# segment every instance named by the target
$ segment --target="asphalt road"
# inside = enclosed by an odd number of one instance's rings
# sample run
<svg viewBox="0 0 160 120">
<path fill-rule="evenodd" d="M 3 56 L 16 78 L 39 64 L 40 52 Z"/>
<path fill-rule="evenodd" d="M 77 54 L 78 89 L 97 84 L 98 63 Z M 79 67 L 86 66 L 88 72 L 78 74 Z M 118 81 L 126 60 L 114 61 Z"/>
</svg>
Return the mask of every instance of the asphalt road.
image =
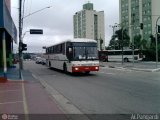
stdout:
<svg viewBox="0 0 160 120">
<path fill-rule="evenodd" d="M 160 72 L 144 72 L 128 70 L 120 70 L 112 68 L 103 68 L 103 66 L 99 72 L 93 72 L 89 75 L 77 74 L 76 75 L 66 74 L 60 71 L 52 69 L 49 69 L 45 66 L 39 64 L 35 64 L 35 62 L 31 61 L 26 61 L 24 64 L 25 69 L 29 70 L 35 75 L 40 78 L 44 80 L 51 86 L 54 88 L 84 113 L 87 114 L 116 114 L 139 113 L 160 113 Z"/>
</svg>

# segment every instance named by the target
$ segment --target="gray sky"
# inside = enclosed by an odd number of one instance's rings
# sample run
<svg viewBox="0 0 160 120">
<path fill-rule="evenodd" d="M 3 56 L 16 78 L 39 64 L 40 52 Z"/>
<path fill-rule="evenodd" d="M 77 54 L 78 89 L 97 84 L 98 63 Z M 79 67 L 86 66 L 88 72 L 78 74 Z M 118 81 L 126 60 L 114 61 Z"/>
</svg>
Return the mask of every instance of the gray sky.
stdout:
<svg viewBox="0 0 160 120">
<path fill-rule="evenodd" d="M 61 40 L 63 40 L 69 38 L 73 38 L 73 15 L 78 11 L 82 10 L 83 3 L 84 4 L 88 2 L 88 0 L 25 0 L 25 16 L 36 11 L 46 7 L 48 6 L 52 6 L 52 8 L 46 9 L 42 11 L 25 18 L 24 21 L 24 26 L 23 33 L 28 30 L 31 29 L 43 29 L 44 33 L 43 35 L 31 35 L 27 32 L 24 38 L 24 43 L 27 43 L 28 47 L 28 52 L 42 52 L 42 46 L 48 46 Z M 90 2 L 94 4 L 94 9 L 98 11 L 104 11 L 105 15 L 105 32 L 106 46 L 107 46 L 111 37 L 112 33 L 112 28 L 108 26 L 110 25 L 114 25 L 114 23 L 118 23 L 119 21 L 119 0 L 90 0 Z M 18 1 L 20 0 L 11 0 L 12 2 L 12 15 L 14 21 L 18 29 L 18 8 Z"/>
</svg>

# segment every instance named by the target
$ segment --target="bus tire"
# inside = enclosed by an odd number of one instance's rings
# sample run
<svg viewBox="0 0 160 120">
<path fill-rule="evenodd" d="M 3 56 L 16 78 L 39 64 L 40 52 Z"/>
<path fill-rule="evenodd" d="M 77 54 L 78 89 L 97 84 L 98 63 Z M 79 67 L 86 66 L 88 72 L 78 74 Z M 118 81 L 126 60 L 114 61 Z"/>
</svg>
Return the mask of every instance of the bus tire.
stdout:
<svg viewBox="0 0 160 120">
<path fill-rule="evenodd" d="M 124 58 L 124 62 L 129 62 L 128 58 Z"/>
<path fill-rule="evenodd" d="M 107 62 L 107 58 L 106 60 L 105 58 L 101 61 L 106 62 Z"/>
<path fill-rule="evenodd" d="M 64 62 L 63 69 L 64 73 L 67 73 L 67 66 Z"/>
<path fill-rule="evenodd" d="M 86 71 L 85 73 L 87 76 L 90 72 L 91 71 Z"/>
</svg>

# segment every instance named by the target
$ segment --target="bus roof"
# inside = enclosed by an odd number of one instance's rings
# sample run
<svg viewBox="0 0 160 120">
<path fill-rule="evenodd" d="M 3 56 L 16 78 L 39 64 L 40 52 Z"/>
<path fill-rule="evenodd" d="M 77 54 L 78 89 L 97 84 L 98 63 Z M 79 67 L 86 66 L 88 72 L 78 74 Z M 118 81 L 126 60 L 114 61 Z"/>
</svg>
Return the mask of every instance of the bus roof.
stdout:
<svg viewBox="0 0 160 120">
<path fill-rule="evenodd" d="M 74 39 L 69 39 L 61 41 L 50 46 L 47 47 L 49 47 L 53 46 L 67 42 L 88 42 L 97 43 L 97 41 L 93 39 L 80 38 L 76 38 Z"/>
</svg>

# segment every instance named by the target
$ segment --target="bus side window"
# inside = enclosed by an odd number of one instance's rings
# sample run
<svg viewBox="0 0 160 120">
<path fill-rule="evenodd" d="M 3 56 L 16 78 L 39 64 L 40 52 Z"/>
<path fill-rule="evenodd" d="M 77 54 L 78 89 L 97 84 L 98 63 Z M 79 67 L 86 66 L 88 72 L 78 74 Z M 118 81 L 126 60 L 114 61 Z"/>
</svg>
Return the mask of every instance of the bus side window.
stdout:
<svg viewBox="0 0 160 120">
<path fill-rule="evenodd" d="M 65 55 L 65 43 L 63 43 L 62 46 L 62 54 Z"/>
</svg>

